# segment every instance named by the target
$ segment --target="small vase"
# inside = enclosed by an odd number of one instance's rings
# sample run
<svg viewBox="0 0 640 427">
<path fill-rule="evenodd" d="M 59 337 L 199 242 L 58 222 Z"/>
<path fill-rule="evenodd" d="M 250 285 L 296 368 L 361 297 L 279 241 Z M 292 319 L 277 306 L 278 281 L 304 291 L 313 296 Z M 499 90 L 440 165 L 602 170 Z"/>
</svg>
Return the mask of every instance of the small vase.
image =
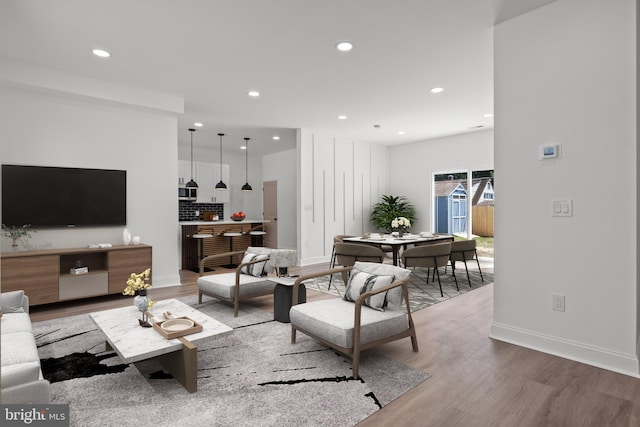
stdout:
<svg viewBox="0 0 640 427">
<path fill-rule="evenodd" d="M 147 327 L 152 326 L 148 322 L 148 315 L 147 311 L 149 307 L 149 299 L 146 294 L 146 290 L 140 290 L 135 292 L 137 294 L 134 298 L 134 304 L 142 314 L 142 318 L 139 321 L 140 326 Z"/>
<path fill-rule="evenodd" d="M 14 241 L 11 246 L 12 246 L 12 252 L 14 253 L 18 252 L 18 244 Z"/>
<path fill-rule="evenodd" d="M 129 245 L 131 242 L 132 237 L 130 231 L 126 227 L 123 231 L 123 244 L 125 245 Z"/>
</svg>

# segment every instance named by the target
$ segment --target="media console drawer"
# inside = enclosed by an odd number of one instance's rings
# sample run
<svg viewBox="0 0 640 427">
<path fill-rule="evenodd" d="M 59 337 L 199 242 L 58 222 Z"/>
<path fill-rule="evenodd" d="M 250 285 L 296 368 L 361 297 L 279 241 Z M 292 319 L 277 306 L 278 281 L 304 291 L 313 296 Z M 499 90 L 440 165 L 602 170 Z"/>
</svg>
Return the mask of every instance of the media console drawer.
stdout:
<svg viewBox="0 0 640 427">
<path fill-rule="evenodd" d="M 81 298 L 93 296 L 103 295 L 108 293 L 108 284 L 109 272 L 102 272 L 90 273 L 77 275 L 61 276 L 59 280 L 59 300 L 64 300 Z"/>
</svg>

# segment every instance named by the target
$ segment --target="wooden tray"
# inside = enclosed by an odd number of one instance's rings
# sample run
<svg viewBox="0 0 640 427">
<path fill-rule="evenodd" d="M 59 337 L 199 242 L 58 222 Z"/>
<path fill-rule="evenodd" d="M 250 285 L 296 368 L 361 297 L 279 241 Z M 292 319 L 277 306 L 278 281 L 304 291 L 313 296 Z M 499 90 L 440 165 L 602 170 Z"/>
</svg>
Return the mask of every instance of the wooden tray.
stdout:
<svg viewBox="0 0 640 427">
<path fill-rule="evenodd" d="M 167 339 L 173 339 L 184 336 L 200 332 L 204 329 L 202 325 L 186 316 L 181 316 L 174 319 L 187 319 L 195 322 L 193 327 L 178 331 L 167 331 L 162 328 L 161 324 L 167 320 L 171 320 L 172 319 L 167 319 L 156 322 L 153 323 L 153 328 L 164 337 Z"/>
</svg>

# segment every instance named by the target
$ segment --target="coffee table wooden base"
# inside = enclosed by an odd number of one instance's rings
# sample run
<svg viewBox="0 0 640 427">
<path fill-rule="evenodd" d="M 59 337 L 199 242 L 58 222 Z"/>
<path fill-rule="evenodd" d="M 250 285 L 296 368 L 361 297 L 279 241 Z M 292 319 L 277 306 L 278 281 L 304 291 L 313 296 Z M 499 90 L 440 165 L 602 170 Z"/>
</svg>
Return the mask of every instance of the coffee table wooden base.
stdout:
<svg viewBox="0 0 640 427">
<path fill-rule="evenodd" d="M 181 350 L 156 357 L 155 359 L 161 363 L 164 369 L 168 372 L 189 392 L 193 393 L 197 391 L 197 346 L 181 336 L 178 340 L 182 342 L 183 346 Z"/>
<path fill-rule="evenodd" d="M 181 350 L 154 357 L 152 360 L 157 360 L 162 366 L 165 371 L 169 373 L 189 392 L 193 393 L 197 391 L 197 346 L 192 343 L 183 337 L 179 337 L 178 339 L 183 345 Z M 107 351 L 113 351 L 112 346 L 105 340 L 105 347 Z"/>
</svg>

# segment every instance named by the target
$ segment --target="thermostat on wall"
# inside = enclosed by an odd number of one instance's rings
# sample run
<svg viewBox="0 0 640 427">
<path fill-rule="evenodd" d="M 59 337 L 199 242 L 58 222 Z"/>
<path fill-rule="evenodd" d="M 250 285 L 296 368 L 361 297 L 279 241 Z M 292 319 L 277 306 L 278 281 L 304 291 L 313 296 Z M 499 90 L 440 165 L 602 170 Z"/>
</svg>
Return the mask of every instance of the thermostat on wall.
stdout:
<svg viewBox="0 0 640 427">
<path fill-rule="evenodd" d="M 540 147 L 539 158 L 542 159 L 558 158 L 560 155 L 560 145 L 555 144 L 557 145 L 545 145 Z"/>
</svg>

